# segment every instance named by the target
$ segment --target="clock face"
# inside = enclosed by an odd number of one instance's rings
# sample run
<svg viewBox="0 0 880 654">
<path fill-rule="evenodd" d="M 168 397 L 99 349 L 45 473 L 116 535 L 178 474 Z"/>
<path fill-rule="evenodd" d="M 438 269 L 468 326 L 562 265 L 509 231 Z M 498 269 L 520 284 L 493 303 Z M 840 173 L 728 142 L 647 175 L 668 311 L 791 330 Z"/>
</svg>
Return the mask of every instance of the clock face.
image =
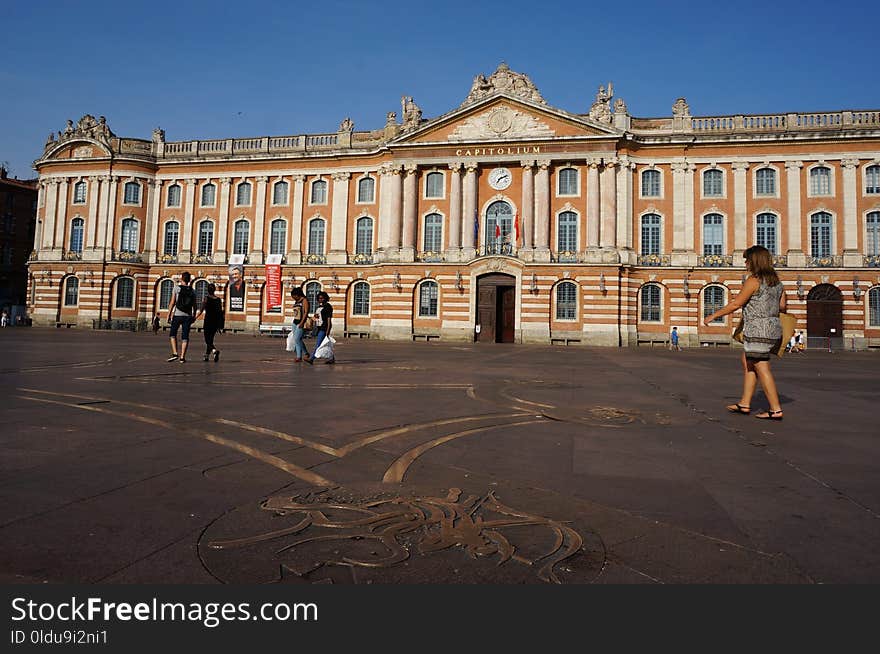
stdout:
<svg viewBox="0 0 880 654">
<path fill-rule="evenodd" d="M 502 190 L 508 188 L 512 181 L 512 176 L 509 169 L 501 167 L 492 170 L 489 175 L 489 183 L 492 188 L 496 190 Z"/>
</svg>

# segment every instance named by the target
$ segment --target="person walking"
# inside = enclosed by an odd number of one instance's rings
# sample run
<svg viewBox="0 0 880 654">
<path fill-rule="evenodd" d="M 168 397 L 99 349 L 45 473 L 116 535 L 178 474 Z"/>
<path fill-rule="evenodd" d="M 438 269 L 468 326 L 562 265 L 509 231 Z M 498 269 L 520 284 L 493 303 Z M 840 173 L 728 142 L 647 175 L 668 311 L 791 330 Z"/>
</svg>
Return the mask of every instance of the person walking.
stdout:
<svg viewBox="0 0 880 654">
<path fill-rule="evenodd" d="M 325 337 L 329 336 L 332 328 L 332 322 L 333 308 L 329 301 L 329 296 L 325 291 L 320 291 L 317 295 L 317 309 L 315 313 L 315 321 L 317 332 L 316 337 L 315 352 L 316 354 Z M 335 354 L 325 360 L 325 364 L 335 364 Z"/>
<path fill-rule="evenodd" d="M 182 364 L 186 362 L 185 358 L 196 300 L 194 290 L 190 287 L 191 275 L 187 270 L 181 273 L 181 281 L 174 291 L 168 313 L 168 319 L 171 325 L 170 330 L 170 338 L 171 354 L 166 362 L 178 361 Z M 177 335 L 179 329 L 181 333 L 180 346 L 178 350 Z"/>
<path fill-rule="evenodd" d="M 679 335 L 677 330 L 677 326 L 673 326 L 670 335 L 670 350 L 682 351 L 679 343 Z"/>
<path fill-rule="evenodd" d="M 749 276 L 739 294 L 728 304 L 704 319 L 704 324 L 709 327 L 713 320 L 732 313 L 738 309 L 742 309 L 744 351 L 742 355 L 742 362 L 744 377 L 740 402 L 725 407 L 732 413 L 749 414 L 751 410 L 751 401 L 759 380 L 769 405 L 768 409 L 754 416 L 761 419 L 782 420 L 783 414 L 777 389 L 770 367 L 770 353 L 778 351 L 781 344 L 782 329 L 778 314 L 786 308 L 786 296 L 781 282 L 772 264 L 772 256 L 766 248 L 756 245 L 747 249 L 743 254 Z"/>
<path fill-rule="evenodd" d="M 304 295 L 302 287 L 295 287 L 291 292 L 291 296 L 294 301 L 293 314 L 293 326 L 295 353 L 295 362 L 304 361 L 310 365 L 313 363 L 310 355 L 303 341 L 304 331 L 304 327 L 306 319 L 309 315 L 309 303 L 308 298 Z"/>
<path fill-rule="evenodd" d="M 220 297 L 216 296 L 216 285 L 210 282 L 207 287 L 207 293 L 198 314 L 195 318 L 196 322 L 204 315 L 203 333 L 206 346 L 206 351 L 204 357 L 204 361 L 209 361 L 212 356 L 214 362 L 219 361 L 220 351 L 215 348 L 214 342 L 214 338 L 218 330 L 223 328 L 225 320 L 222 301 Z"/>
</svg>

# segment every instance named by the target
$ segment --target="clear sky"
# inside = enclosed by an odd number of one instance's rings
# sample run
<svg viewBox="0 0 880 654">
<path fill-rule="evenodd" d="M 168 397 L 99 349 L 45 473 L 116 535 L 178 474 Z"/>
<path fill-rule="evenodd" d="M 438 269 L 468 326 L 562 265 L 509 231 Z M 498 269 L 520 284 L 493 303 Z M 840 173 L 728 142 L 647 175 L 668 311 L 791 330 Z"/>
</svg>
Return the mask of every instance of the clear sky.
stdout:
<svg viewBox="0 0 880 654">
<path fill-rule="evenodd" d="M 0 15 L 3 49 L 0 71 L 0 158 L 19 179 L 36 176 L 30 165 L 41 153 L 47 135 L 85 114 L 104 115 L 116 135 L 149 139 L 153 128 L 161 125 L 168 141 L 334 132 L 343 118 L 350 115 L 357 129 L 380 129 L 388 111 L 400 111 L 400 96 L 411 95 L 429 119 L 460 105 L 477 73 L 491 74 L 502 59 L 515 71 L 529 75 L 549 104 L 574 113 L 588 112 L 598 86 L 609 81 L 635 117 L 669 116 L 675 98 L 685 96 L 694 115 L 880 108 L 877 35 L 880 24 L 880 2 L 860 0 L 847 3 L 813 0 L 614 2 L 487 0 L 420 2 L 350 2 L 346 0 L 235 2 L 40 2 L 6 1 Z"/>
</svg>

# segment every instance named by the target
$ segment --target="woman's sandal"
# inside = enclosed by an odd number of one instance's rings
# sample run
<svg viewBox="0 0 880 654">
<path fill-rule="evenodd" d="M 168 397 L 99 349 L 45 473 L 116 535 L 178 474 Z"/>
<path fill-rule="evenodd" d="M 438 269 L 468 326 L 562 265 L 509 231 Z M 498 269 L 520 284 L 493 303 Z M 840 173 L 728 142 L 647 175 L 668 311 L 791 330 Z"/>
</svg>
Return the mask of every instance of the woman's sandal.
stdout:
<svg viewBox="0 0 880 654">
<path fill-rule="evenodd" d="M 779 420 L 783 420 L 783 410 L 771 411 L 769 410 L 755 416 L 755 417 L 759 419 Z"/>
<path fill-rule="evenodd" d="M 750 406 L 743 406 L 737 403 L 732 405 L 727 405 L 727 410 L 732 413 L 736 413 L 748 415 L 750 412 Z"/>
</svg>

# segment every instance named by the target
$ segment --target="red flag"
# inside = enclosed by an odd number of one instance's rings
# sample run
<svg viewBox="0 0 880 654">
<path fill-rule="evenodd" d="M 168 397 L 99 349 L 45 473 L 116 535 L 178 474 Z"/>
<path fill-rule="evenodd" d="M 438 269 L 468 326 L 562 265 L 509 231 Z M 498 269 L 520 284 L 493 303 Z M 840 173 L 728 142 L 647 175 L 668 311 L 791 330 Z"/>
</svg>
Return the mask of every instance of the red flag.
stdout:
<svg viewBox="0 0 880 654">
<path fill-rule="evenodd" d="M 501 232 L 500 223 L 496 222 L 495 231 L 495 235 L 496 239 L 500 238 L 502 233 Z"/>
<path fill-rule="evenodd" d="M 515 241 L 515 245 L 518 246 L 520 239 L 520 228 L 518 216 L 518 212 L 514 218 Z"/>
</svg>

